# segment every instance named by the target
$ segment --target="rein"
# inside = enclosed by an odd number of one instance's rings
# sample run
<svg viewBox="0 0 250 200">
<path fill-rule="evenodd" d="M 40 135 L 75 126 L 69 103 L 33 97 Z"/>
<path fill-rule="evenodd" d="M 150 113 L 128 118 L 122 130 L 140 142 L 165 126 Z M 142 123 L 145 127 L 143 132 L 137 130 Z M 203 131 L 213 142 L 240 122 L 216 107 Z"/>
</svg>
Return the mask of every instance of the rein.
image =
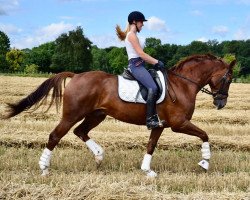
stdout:
<svg viewBox="0 0 250 200">
<path fill-rule="evenodd" d="M 214 92 L 210 91 L 206 88 L 202 87 L 196 82 L 175 72 L 171 71 L 168 72 L 170 72 L 174 74 L 174 75 L 179 77 L 192 83 L 198 86 L 199 90 L 209 95 L 213 96 L 214 100 L 220 100 L 224 99 L 228 97 L 228 91 L 225 90 L 225 85 L 229 84 L 232 82 L 227 80 L 227 77 L 231 75 L 228 69 L 223 76 L 221 78 L 215 85 L 215 86 L 221 83 L 220 88 L 218 90 Z"/>
<path fill-rule="evenodd" d="M 171 71 L 171 73 L 175 74 L 174 75 L 179 77 L 192 83 L 198 86 L 200 92 L 201 90 L 202 92 L 207 94 L 210 95 L 214 96 L 214 93 L 213 93 L 206 88 L 205 87 L 201 87 L 199 84 L 192 80 L 179 74 L 175 72 Z"/>
</svg>

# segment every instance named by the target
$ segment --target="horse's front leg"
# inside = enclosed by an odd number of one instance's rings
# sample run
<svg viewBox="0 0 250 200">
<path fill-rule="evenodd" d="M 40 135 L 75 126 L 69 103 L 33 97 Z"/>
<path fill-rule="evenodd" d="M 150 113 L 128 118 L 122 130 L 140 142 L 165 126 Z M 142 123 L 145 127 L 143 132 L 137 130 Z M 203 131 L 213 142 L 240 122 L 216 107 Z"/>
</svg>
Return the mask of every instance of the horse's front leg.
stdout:
<svg viewBox="0 0 250 200">
<path fill-rule="evenodd" d="M 147 147 L 147 154 L 145 154 L 142 162 L 141 169 L 146 173 L 148 177 L 156 177 L 157 175 L 157 173 L 152 170 L 151 169 L 150 165 L 151 163 L 152 155 L 154 151 L 157 144 L 158 140 L 161 135 L 162 132 L 164 128 L 156 128 L 151 131 L 151 132 L 149 140 Z"/>
<path fill-rule="evenodd" d="M 203 169 L 208 170 L 209 166 L 209 160 L 211 156 L 210 147 L 208 140 L 209 140 L 207 133 L 194 125 L 190 121 L 186 120 L 185 122 L 180 125 L 173 127 L 170 128 L 175 132 L 185 133 L 186 134 L 199 137 L 203 142 L 201 150 L 202 154 L 202 160 L 198 163 Z"/>
</svg>

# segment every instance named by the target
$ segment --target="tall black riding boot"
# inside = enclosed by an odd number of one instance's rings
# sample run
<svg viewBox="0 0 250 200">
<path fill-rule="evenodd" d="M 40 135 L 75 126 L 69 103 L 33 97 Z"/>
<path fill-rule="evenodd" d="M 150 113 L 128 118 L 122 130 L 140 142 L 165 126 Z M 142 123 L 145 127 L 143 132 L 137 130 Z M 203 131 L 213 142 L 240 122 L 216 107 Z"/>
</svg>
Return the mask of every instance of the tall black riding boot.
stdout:
<svg viewBox="0 0 250 200">
<path fill-rule="evenodd" d="M 147 102 L 146 104 L 147 108 L 146 119 L 146 124 L 148 129 L 150 130 L 158 127 L 162 127 L 165 122 L 163 119 L 162 122 L 159 118 L 157 113 L 156 112 L 156 97 L 151 89 L 149 89 L 148 92 Z"/>
</svg>

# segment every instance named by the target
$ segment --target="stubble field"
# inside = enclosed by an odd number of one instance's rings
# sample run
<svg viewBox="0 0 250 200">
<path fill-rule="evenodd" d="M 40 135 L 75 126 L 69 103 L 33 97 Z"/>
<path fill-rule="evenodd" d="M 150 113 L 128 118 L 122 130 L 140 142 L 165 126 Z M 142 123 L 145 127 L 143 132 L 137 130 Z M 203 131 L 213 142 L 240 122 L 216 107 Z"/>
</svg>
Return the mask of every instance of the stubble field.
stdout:
<svg viewBox="0 0 250 200">
<path fill-rule="evenodd" d="M 219 111 L 214 108 L 211 97 L 203 93 L 198 94 L 192 122 L 207 132 L 210 138 L 212 154 L 209 171 L 205 173 L 196 165 L 201 159 L 201 141 L 197 138 L 178 133 L 174 133 L 169 129 L 164 130 L 154 154 L 151 167 L 160 175 L 155 179 L 147 179 L 140 169 L 141 162 L 146 150 L 149 135 L 149 131 L 144 126 L 137 126 L 120 122 L 108 117 L 103 123 L 90 132 L 90 136 L 105 149 L 105 158 L 101 166 L 97 170 L 94 158 L 85 145 L 73 134 L 72 130 L 63 138 L 58 146 L 53 152 L 51 167 L 51 175 L 47 177 L 41 177 L 38 162 L 43 149 L 47 142 L 49 134 L 54 128 L 60 119 L 60 112 L 58 115 L 54 106 L 48 113 L 44 113 L 42 108 L 32 113 L 23 113 L 9 120 L 0 120 L 0 199 L 205 199 L 250 199 L 250 84 L 233 83 L 230 88 L 228 102 L 225 108 Z M 31 78 L 0 76 L 0 116 L 4 113 L 5 103 L 17 101 L 30 93 L 46 79 L 44 78 Z"/>
</svg>

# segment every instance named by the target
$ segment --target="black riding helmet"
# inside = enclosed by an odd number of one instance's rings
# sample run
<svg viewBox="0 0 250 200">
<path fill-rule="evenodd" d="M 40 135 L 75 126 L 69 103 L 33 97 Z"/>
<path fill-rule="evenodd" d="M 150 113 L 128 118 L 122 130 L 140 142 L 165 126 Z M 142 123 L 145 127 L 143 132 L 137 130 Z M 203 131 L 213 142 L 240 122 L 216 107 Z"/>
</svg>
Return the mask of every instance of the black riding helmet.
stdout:
<svg viewBox="0 0 250 200">
<path fill-rule="evenodd" d="M 140 12 L 138 11 L 135 11 L 131 12 L 128 16 L 128 20 L 129 24 L 133 24 L 133 21 L 137 21 L 135 22 L 140 21 L 148 21 L 144 18 L 146 17 Z"/>
</svg>

